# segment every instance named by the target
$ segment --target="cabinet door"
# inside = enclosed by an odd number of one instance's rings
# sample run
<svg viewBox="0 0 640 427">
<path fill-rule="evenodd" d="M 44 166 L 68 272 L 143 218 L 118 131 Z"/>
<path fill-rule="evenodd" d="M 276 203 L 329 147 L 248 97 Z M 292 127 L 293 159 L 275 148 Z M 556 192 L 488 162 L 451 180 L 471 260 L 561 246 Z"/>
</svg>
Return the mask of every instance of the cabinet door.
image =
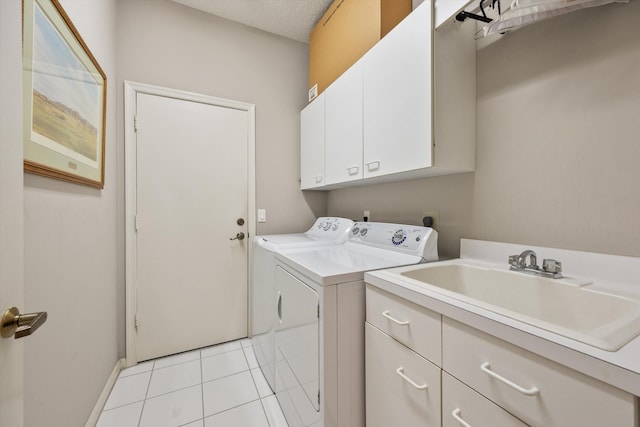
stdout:
<svg viewBox="0 0 640 427">
<path fill-rule="evenodd" d="M 326 139 L 325 162 L 326 184 L 331 184 L 351 181 L 362 178 L 363 120 L 362 63 L 358 62 L 350 68 L 325 91 L 326 97 Z"/>
<path fill-rule="evenodd" d="M 426 0 L 364 56 L 364 178 L 401 172 L 432 166 L 432 44 L 431 40 L 432 28 L 432 4 L 430 0 Z"/>
<path fill-rule="evenodd" d="M 495 426 L 506 427 L 527 427 L 527 425 L 483 396 L 443 371 L 442 376 L 442 427 L 460 427 L 466 424 L 475 427 L 491 427 Z"/>
<path fill-rule="evenodd" d="M 366 414 L 366 427 L 410 426 L 435 427 L 441 425 L 441 372 L 439 368 L 369 324 L 365 322 Z"/>
<path fill-rule="evenodd" d="M 317 97 L 314 101 L 302 110 L 301 115 L 301 189 L 309 189 L 325 185 L 324 173 L 325 167 L 325 92 Z"/>
</svg>

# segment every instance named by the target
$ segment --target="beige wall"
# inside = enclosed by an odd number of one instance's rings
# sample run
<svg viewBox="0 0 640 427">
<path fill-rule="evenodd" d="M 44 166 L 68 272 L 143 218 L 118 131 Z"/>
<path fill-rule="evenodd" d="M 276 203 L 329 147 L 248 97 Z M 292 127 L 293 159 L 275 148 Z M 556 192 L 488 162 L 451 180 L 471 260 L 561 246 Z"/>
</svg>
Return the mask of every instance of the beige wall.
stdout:
<svg viewBox="0 0 640 427">
<path fill-rule="evenodd" d="M 640 166 L 640 125 L 640 1 L 627 4 L 614 4 L 573 13 L 523 28 L 479 49 L 477 59 L 477 167 L 475 173 L 359 188 L 331 191 L 328 197 L 328 214 L 361 217 L 363 209 L 371 209 L 372 220 L 419 223 L 422 210 L 438 210 L 441 216 L 440 251 L 446 256 L 457 256 L 460 237 L 574 249 L 595 252 L 640 256 Z"/>
<path fill-rule="evenodd" d="M 105 72 L 108 80 L 105 173 L 105 189 L 101 190 L 25 174 L 24 203 L 25 310 L 46 310 L 49 316 L 47 321 L 34 336 L 25 339 L 25 426 L 80 426 L 85 424 L 118 358 L 117 350 L 116 261 L 116 196 L 117 192 L 116 151 L 116 77 L 115 0 L 63 0 L 61 3 Z"/>
</svg>

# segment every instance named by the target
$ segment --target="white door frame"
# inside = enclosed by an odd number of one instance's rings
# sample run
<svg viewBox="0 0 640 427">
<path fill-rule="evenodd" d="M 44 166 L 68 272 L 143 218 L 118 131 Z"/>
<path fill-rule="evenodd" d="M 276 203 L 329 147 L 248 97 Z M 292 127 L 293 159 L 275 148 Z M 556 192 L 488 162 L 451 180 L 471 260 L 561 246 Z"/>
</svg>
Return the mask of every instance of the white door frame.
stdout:
<svg viewBox="0 0 640 427">
<path fill-rule="evenodd" d="M 134 366 L 137 362 L 137 351 L 135 321 L 137 288 L 135 279 L 136 275 L 136 250 L 135 223 L 137 192 L 136 184 L 137 180 L 136 136 L 134 118 L 136 110 L 136 95 L 140 93 L 177 99 L 246 111 L 248 115 L 247 162 L 248 217 L 247 215 L 248 240 L 255 235 L 256 228 L 255 217 L 255 105 L 247 103 L 162 87 L 130 81 L 124 81 L 125 117 L 125 244 L 126 248 L 125 269 L 125 300 L 126 358 L 126 366 Z M 248 259 L 247 269 L 249 269 L 251 257 L 251 244 L 247 245 Z"/>
<path fill-rule="evenodd" d="M 0 84 L 0 163 L 0 317 L 10 306 L 16 306 L 22 312 L 27 311 L 24 302 L 24 194 L 23 171 L 23 108 L 21 24 L 21 2 L 17 0 L 6 1 L 0 0 L 0 73 L 2 77 Z M 24 344 L 22 339 L 6 338 L 0 337 L 0 386 L 0 427 L 22 427 L 24 419 Z"/>
</svg>

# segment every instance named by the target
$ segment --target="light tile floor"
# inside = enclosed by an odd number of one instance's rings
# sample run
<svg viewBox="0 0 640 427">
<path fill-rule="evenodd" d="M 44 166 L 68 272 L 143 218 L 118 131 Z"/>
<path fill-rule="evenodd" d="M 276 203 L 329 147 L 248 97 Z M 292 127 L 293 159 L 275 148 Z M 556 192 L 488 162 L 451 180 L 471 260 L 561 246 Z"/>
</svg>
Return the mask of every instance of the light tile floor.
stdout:
<svg viewBox="0 0 640 427">
<path fill-rule="evenodd" d="M 113 388 L 96 427 L 239 427 L 288 427 L 277 401 L 259 368 L 249 339 L 244 339 L 141 363 L 133 367 L 122 370 Z"/>
</svg>

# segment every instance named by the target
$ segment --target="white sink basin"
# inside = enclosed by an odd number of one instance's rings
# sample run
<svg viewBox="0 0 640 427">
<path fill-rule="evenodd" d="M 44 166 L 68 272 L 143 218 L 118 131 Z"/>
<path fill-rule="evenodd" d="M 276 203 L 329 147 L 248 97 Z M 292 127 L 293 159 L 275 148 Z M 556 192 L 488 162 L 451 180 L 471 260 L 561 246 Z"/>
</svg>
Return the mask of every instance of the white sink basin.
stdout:
<svg viewBox="0 0 640 427">
<path fill-rule="evenodd" d="M 615 351 L 640 333 L 640 301 L 628 298 L 588 289 L 589 282 L 579 282 L 569 279 L 554 279 L 532 276 L 520 272 L 480 267 L 462 263 L 453 263 L 444 265 L 430 264 L 406 269 L 399 274 L 416 284 L 451 297 L 608 351 Z"/>
</svg>

